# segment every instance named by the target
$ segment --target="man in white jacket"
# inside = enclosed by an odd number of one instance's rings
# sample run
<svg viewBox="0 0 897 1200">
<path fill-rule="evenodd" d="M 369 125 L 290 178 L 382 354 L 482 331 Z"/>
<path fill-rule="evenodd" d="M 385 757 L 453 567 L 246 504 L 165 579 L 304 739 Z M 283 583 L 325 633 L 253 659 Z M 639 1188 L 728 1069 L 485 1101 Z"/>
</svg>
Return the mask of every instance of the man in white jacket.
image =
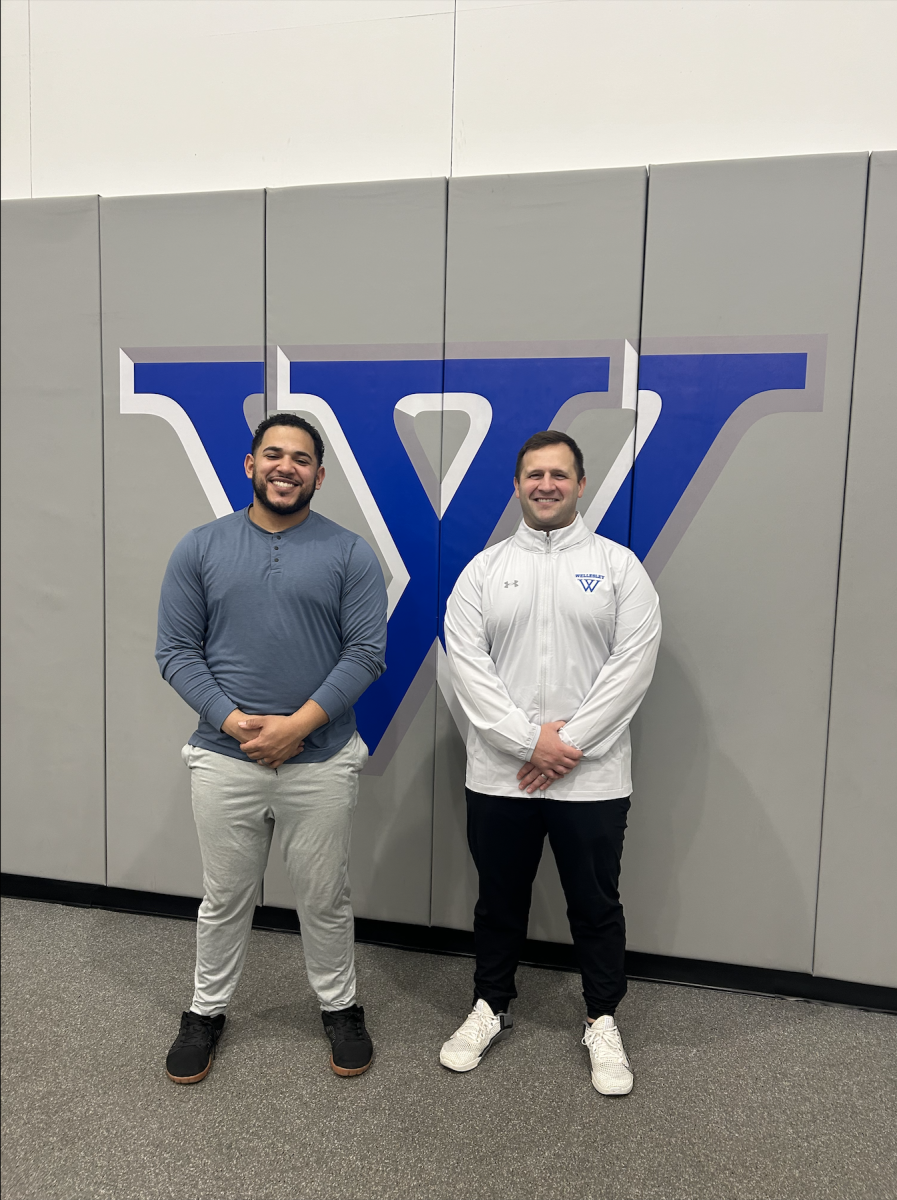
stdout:
<svg viewBox="0 0 897 1200">
<path fill-rule="evenodd" d="M 479 896 L 474 915 L 476 962 L 473 1012 L 442 1047 L 440 1063 L 456 1072 L 473 1070 L 493 1043 L 513 1028 L 508 1005 L 517 994 L 513 980 L 526 937 L 532 888 L 547 833 L 565 893 L 572 937 L 580 961 L 587 1012 L 583 1041 L 590 1053 L 592 1085 L 605 1096 L 629 1094 L 634 1078 L 613 1015 L 625 992 L 625 924 L 617 887 L 631 789 L 629 724 L 652 679 L 661 631 L 658 597 L 646 572 L 631 550 L 590 532 L 575 508 L 586 484 L 581 451 L 573 439 L 557 430 L 533 434 L 518 454 L 514 485 L 524 517 L 514 536 L 478 554 L 460 576 L 446 606 L 445 639 L 454 688 L 469 720 L 466 785 L 468 842 L 479 874 Z"/>
</svg>

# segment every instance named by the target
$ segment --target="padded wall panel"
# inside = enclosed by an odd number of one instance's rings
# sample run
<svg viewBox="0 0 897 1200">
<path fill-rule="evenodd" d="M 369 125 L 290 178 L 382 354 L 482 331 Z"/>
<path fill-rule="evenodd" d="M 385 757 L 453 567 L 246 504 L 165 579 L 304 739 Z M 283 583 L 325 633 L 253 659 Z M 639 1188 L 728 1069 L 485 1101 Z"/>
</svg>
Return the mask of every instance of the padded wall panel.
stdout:
<svg viewBox="0 0 897 1200">
<path fill-rule="evenodd" d="M 3 759 L 3 871 L 92 883 L 105 883 L 104 823 L 102 445 L 98 204 L 97 197 L 3 201 L 3 320 L 2 430 L 5 453 L 2 506 L 3 570 Z"/>
<path fill-rule="evenodd" d="M 488 544 L 511 535 L 519 522 L 519 503 L 513 499 L 513 473 L 518 447 L 533 431 L 551 426 L 568 429 L 583 447 L 589 484 L 580 509 L 596 524 L 606 508 L 602 531 L 623 541 L 628 537 L 629 487 L 626 478 L 631 463 L 643 250 L 646 171 L 635 169 L 453 179 L 449 191 L 446 315 L 446 420 L 456 391 L 478 393 L 489 402 L 492 418 L 480 449 L 443 518 L 441 536 L 441 606 L 465 563 Z M 443 666 L 438 709 L 432 918 L 435 925 L 470 928 L 476 892 L 475 873 L 466 844 L 465 823 L 463 721 Z M 564 902 L 552 855 L 546 847 L 535 889 L 529 935 L 540 939 L 570 941 Z M 598 484 L 614 477 L 611 499 L 620 483 L 618 507 L 603 503 Z"/>
<path fill-rule="evenodd" d="M 623 884 L 632 949 L 808 972 L 811 963 L 842 502 L 868 158 L 861 154 L 661 166 L 650 170 L 639 397 L 653 394 L 661 415 L 635 467 L 632 544 L 658 581 L 665 632 L 655 679 L 636 724 L 635 790 Z"/>
<path fill-rule="evenodd" d="M 161 678 L 153 657 L 159 588 L 170 553 L 185 532 L 250 499 L 239 474 L 250 440 L 243 398 L 260 394 L 245 405 L 250 420 L 264 412 L 264 193 L 256 191 L 105 199 L 101 203 L 105 410 L 108 739 L 108 884 L 172 894 L 202 895 L 201 864 L 190 804 L 189 778 L 179 751 L 196 726 L 197 717 Z"/>
<path fill-rule="evenodd" d="M 871 162 L 843 528 L 818 903 L 814 971 L 821 975 L 897 987 L 897 806 L 895 800 L 897 773 L 897 685 L 894 680 L 897 645 L 894 599 L 897 594 L 897 555 L 894 550 L 897 509 L 894 451 L 897 441 L 897 395 L 894 382 L 893 346 L 897 320 L 897 152 L 872 154 Z"/>
<path fill-rule="evenodd" d="M 268 194 L 267 246 L 269 406 L 303 413 L 320 428 L 325 441 L 325 483 L 313 503 L 319 511 L 364 536 L 378 553 L 389 589 L 390 613 L 386 672 L 356 704 L 359 729 L 373 754 L 362 778 L 354 824 L 350 868 L 355 912 L 364 917 L 428 924 L 430 916 L 436 613 L 437 517 L 422 480 L 440 464 L 445 236 L 445 180 L 432 179 L 271 190 Z M 290 907 L 294 902 L 279 853 L 272 853 L 265 883 L 265 903 Z M 396 405 L 408 396 L 425 396 L 425 408 L 418 416 L 396 412 Z"/>
</svg>

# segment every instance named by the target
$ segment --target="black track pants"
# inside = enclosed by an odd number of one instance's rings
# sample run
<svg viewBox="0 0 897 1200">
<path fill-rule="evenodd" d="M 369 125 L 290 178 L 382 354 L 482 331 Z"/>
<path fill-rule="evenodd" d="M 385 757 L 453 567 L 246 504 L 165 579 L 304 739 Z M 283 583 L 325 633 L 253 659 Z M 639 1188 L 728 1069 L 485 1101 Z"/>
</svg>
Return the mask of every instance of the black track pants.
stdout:
<svg viewBox="0 0 897 1200">
<path fill-rule="evenodd" d="M 618 888 L 623 841 L 630 802 L 628 797 L 592 802 L 556 801 L 522 795 L 518 798 L 489 796 L 466 789 L 468 842 L 479 876 L 479 895 L 474 918 L 476 962 L 474 999 L 484 999 L 494 1011 L 505 1011 L 517 993 L 513 981 L 526 938 L 533 883 L 541 857 L 546 832 L 554 854 L 565 896 L 572 937 L 579 958 L 588 1016 L 612 1014 L 625 994 L 625 923 Z"/>
</svg>

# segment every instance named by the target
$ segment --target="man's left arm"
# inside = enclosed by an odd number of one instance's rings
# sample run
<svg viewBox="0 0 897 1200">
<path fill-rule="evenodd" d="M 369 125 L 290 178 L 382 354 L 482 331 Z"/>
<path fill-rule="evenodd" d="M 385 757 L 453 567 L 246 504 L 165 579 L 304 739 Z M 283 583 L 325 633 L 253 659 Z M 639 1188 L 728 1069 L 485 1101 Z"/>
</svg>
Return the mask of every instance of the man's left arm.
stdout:
<svg viewBox="0 0 897 1200">
<path fill-rule="evenodd" d="M 559 733 L 560 739 L 582 750 L 586 759 L 599 759 L 610 749 L 628 726 L 652 681 L 661 635 L 660 601 L 650 579 L 641 563 L 633 555 L 629 560 L 617 591 L 617 606 L 613 649 L 579 708 Z"/>
<path fill-rule="evenodd" d="M 251 717 L 239 723 L 242 729 L 261 731 L 254 740 L 244 743 L 241 748 L 251 758 L 275 769 L 299 752 L 303 740 L 314 730 L 344 714 L 385 670 L 387 603 L 386 590 L 381 568 L 374 552 L 363 539 L 357 538 L 348 555 L 340 606 L 341 650 L 338 660 L 324 681 L 303 706 L 292 715 Z"/>
</svg>

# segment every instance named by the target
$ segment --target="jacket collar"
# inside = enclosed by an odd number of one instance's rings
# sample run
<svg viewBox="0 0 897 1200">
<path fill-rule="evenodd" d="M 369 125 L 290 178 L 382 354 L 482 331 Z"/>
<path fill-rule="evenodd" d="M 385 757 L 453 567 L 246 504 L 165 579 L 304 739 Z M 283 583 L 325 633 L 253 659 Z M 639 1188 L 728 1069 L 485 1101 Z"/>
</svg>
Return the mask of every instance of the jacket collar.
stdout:
<svg viewBox="0 0 897 1200">
<path fill-rule="evenodd" d="M 531 528 L 522 519 L 514 536 L 514 542 L 522 548 L 532 552 L 545 553 L 547 545 L 551 551 L 564 550 L 583 542 L 591 536 L 578 511 L 575 518 L 570 525 L 561 529 L 550 531 L 550 534 Z"/>
</svg>

